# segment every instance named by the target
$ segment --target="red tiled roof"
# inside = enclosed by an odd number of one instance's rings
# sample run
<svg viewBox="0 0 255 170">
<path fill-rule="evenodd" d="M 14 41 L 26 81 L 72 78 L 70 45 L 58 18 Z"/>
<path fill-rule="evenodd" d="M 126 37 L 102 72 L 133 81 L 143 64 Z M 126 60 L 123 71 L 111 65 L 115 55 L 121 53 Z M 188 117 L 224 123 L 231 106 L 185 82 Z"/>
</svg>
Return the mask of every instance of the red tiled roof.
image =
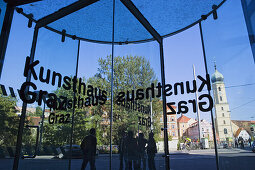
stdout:
<svg viewBox="0 0 255 170">
<path fill-rule="evenodd" d="M 186 123 L 192 118 L 189 118 L 186 116 L 183 115 L 177 119 L 177 122 L 182 123 Z"/>
<path fill-rule="evenodd" d="M 167 112 L 171 112 L 170 108 L 166 105 L 166 108 Z M 172 105 L 171 106 L 176 112 L 176 106 Z"/>
</svg>

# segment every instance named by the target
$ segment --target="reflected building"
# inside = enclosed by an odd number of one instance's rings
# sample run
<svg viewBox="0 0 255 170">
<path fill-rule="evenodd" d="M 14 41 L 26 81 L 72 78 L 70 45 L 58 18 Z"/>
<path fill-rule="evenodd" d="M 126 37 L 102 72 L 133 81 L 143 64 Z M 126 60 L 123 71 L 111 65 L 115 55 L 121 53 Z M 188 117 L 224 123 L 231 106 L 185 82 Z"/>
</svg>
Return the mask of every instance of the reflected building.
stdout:
<svg viewBox="0 0 255 170">
<path fill-rule="evenodd" d="M 218 136 L 220 141 L 228 141 L 228 140 L 233 138 L 233 134 L 231 126 L 231 123 L 229 105 L 227 99 L 223 75 L 216 69 L 216 64 L 215 66 L 215 71 L 211 77 L 212 86 L 214 99 L 214 104 L 216 119 L 215 117 L 216 132 Z"/>
<path fill-rule="evenodd" d="M 182 114 L 177 120 L 178 128 L 178 134 L 181 139 L 184 136 L 188 136 L 187 131 L 187 130 L 192 124 L 196 122 L 196 120 L 192 118 L 190 118 Z"/>
<path fill-rule="evenodd" d="M 176 139 L 177 141 L 178 137 L 178 133 L 177 118 L 176 114 L 169 114 L 167 116 L 167 129 L 168 135 L 172 137 L 172 139 Z M 164 127 L 163 115 L 162 113 L 162 117 L 160 119 L 160 123 L 161 127 Z M 161 138 L 165 137 L 164 136 L 164 132 L 162 130 L 161 132 Z M 171 112 L 170 108 L 167 106 L 166 106 L 168 114 L 170 111 Z M 176 110 L 176 107 L 174 106 L 171 107 Z"/>
</svg>

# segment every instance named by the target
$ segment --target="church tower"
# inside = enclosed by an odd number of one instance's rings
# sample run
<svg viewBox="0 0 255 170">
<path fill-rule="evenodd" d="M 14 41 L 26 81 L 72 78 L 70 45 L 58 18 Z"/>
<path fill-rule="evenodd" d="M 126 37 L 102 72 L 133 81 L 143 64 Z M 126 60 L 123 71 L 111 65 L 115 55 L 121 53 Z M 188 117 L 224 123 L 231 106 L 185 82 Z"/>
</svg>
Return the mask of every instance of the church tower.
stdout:
<svg viewBox="0 0 255 170">
<path fill-rule="evenodd" d="M 215 67 L 215 71 L 213 75 L 211 77 L 212 86 L 214 99 L 214 104 L 216 119 L 215 123 L 216 125 L 216 131 L 219 137 L 220 141 L 229 141 L 229 139 L 232 139 L 233 135 L 232 129 L 231 126 L 230 112 L 225 89 L 224 78 L 222 74 L 216 69 L 216 64 Z"/>
</svg>

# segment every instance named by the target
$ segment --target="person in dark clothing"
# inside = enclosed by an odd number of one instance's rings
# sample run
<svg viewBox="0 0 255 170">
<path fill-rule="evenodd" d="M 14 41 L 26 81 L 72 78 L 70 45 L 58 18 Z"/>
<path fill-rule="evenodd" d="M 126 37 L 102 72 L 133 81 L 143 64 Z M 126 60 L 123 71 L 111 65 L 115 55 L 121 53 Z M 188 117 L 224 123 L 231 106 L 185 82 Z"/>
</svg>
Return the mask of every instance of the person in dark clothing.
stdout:
<svg viewBox="0 0 255 170">
<path fill-rule="evenodd" d="M 138 150 L 139 154 L 138 167 L 144 170 L 146 170 L 146 154 L 145 149 L 146 151 L 146 144 L 149 142 L 144 138 L 144 134 L 143 133 L 139 133 L 138 142 Z M 141 160 L 143 163 L 143 168 L 141 168 Z"/>
<path fill-rule="evenodd" d="M 133 137 L 133 133 L 132 131 L 128 131 L 128 135 L 125 139 L 124 144 L 124 154 L 125 162 L 127 163 L 126 165 L 126 169 L 128 170 L 132 170 L 132 166 L 135 170 L 137 169 L 138 153 L 138 149 L 137 140 Z"/>
<path fill-rule="evenodd" d="M 123 170 L 123 165 L 124 151 L 125 147 L 124 149 L 124 142 L 126 138 L 126 134 L 124 131 L 120 140 L 119 147 L 119 154 L 120 162 L 120 166 L 119 170 Z"/>
<path fill-rule="evenodd" d="M 248 141 L 251 148 L 251 138 L 248 139 Z"/>
<path fill-rule="evenodd" d="M 238 139 L 236 137 L 235 142 L 235 148 L 238 148 Z"/>
<path fill-rule="evenodd" d="M 149 135 L 148 145 L 147 148 L 148 160 L 148 164 L 149 170 L 156 170 L 155 165 L 155 163 L 154 159 L 155 155 L 157 152 L 156 143 L 154 139 L 154 134 L 151 132 Z"/>
<path fill-rule="evenodd" d="M 83 162 L 81 168 L 81 170 L 83 170 L 86 168 L 88 161 L 90 164 L 90 169 L 92 170 L 96 170 L 95 163 L 96 150 L 97 140 L 95 136 L 96 134 L 96 132 L 94 128 L 93 128 L 91 129 L 90 130 L 90 135 L 86 136 L 83 140 L 81 144 L 81 148 L 83 153 Z"/>
</svg>

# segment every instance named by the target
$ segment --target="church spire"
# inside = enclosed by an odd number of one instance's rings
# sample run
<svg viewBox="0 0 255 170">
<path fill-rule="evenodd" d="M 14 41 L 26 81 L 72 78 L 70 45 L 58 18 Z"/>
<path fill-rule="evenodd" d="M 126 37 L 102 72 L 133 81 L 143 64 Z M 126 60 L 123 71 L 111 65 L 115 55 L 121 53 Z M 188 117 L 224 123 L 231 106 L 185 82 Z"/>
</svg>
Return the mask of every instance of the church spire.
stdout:
<svg viewBox="0 0 255 170">
<path fill-rule="evenodd" d="M 216 72 L 216 60 L 214 60 L 214 66 Z"/>
</svg>

